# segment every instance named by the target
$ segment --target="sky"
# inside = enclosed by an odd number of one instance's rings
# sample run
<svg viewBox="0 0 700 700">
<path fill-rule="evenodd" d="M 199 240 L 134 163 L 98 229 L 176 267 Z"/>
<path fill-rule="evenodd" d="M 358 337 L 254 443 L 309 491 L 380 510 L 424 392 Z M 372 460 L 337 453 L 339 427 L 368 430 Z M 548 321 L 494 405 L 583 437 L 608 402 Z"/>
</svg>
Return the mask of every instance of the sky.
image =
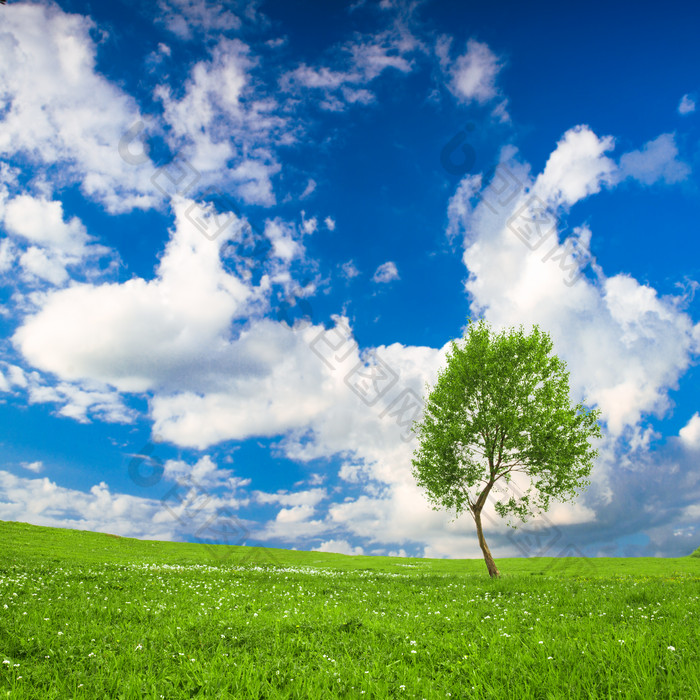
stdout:
<svg viewBox="0 0 700 700">
<path fill-rule="evenodd" d="M 494 330 L 539 325 L 570 372 L 571 403 L 600 409 L 601 439 L 587 489 L 513 530 L 487 502 L 483 528 L 494 558 L 541 556 L 686 556 L 700 545 L 700 298 L 699 293 L 700 52 L 693 13 L 684 2 L 660 6 L 460 3 L 440 0 L 206 2 L 202 0 L 55 2 L 8 2 L 0 11 L 0 519 L 147 539 L 236 544 L 350 554 L 445 558 L 481 558 L 472 519 L 431 508 L 410 472 L 418 438 L 409 431 L 451 348 L 473 320 L 485 319 Z M 519 475 L 510 488 L 524 492 L 529 480 Z"/>
</svg>

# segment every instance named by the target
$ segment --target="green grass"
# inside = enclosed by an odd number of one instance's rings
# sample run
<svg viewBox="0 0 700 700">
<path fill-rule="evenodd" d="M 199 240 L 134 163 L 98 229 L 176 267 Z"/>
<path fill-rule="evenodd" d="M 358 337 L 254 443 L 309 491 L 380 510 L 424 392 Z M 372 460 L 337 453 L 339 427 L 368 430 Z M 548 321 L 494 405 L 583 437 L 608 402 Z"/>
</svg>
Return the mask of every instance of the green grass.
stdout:
<svg viewBox="0 0 700 700">
<path fill-rule="evenodd" d="M 700 698 L 700 557 L 672 559 L 497 559 L 503 578 L 490 581 L 483 560 L 439 560 L 349 556 L 297 551 L 140 541 L 93 533 L 0 522 L 0 699 L 207 698 Z"/>
</svg>

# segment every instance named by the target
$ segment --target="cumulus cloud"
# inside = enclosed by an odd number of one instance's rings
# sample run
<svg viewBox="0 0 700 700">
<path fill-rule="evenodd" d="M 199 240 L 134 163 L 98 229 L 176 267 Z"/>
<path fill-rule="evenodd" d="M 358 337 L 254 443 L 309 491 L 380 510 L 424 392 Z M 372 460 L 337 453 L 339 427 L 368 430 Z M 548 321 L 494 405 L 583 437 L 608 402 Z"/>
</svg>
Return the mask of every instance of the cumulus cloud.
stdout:
<svg viewBox="0 0 700 700">
<path fill-rule="evenodd" d="M 700 414 L 696 412 L 684 427 L 679 431 L 679 435 L 684 445 L 691 449 L 700 449 Z"/>
<path fill-rule="evenodd" d="M 71 408 L 63 408 L 63 414 L 86 420 L 85 407 L 93 397 L 92 410 L 99 410 L 101 395 L 109 385 L 121 392 L 155 392 L 150 407 L 156 432 L 178 444 L 202 447 L 227 439 L 279 434 L 302 425 L 320 411 L 328 410 L 334 400 L 330 388 L 343 383 L 337 375 L 329 385 L 327 369 L 309 345 L 317 336 L 335 332 L 316 325 L 297 332 L 277 321 L 255 320 L 257 313 L 266 311 L 272 282 L 269 274 L 263 274 L 257 288 L 224 268 L 221 249 L 241 232 L 240 220 L 214 241 L 208 240 L 187 215 L 194 203 L 183 199 L 174 205 L 176 225 L 152 281 L 135 278 L 120 284 L 75 284 L 42 297 L 39 310 L 28 316 L 12 338 L 25 359 L 39 370 L 57 375 L 62 385 L 33 387 L 32 401 L 58 401 L 69 396 Z M 282 267 L 297 252 L 280 221 L 272 221 L 265 227 L 274 252 L 268 267 L 281 284 L 294 283 Z M 213 209 L 198 210 L 198 222 L 208 222 L 214 215 Z M 249 325 L 232 333 L 232 321 L 246 317 Z M 234 253 L 233 263 L 242 262 Z"/>
<path fill-rule="evenodd" d="M 495 80 L 501 67 L 496 57 L 486 44 L 470 39 L 467 44 L 467 52 L 456 59 L 452 70 L 453 74 L 452 86 L 455 93 L 462 99 L 466 101 L 474 100 L 483 103 L 493 98 L 496 94 Z"/>
<path fill-rule="evenodd" d="M 185 485 L 192 485 L 201 490 L 205 490 L 209 496 L 211 489 L 223 488 L 232 493 L 250 484 L 252 480 L 234 476 L 232 470 L 219 468 L 209 455 L 205 455 L 192 465 L 183 460 L 167 460 L 163 466 L 163 477 L 168 480 Z"/>
<path fill-rule="evenodd" d="M 435 50 L 450 90 L 460 102 L 466 103 L 475 102 L 482 105 L 498 99 L 499 103 L 492 114 L 500 121 L 508 121 L 507 103 L 496 83 L 499 74 L 504 64 L 491 50 L 487 44 L 471 39 L 467 42 L 466 52 L 451 60 L 450 53 L 452 39 L 442 35 L 438 40 Z"/>
<path fill-rule="evenodd" d="M 583 198 L 599 192 L 603 184 L 609 183 L 616 168 L 614 162 L 604 154 L 615 146 L 611 136 L 600 138 L 585 125 L 581 125 L 567 131 L 559 142 L 547 161 L 544 171 L 539 175 L 534 184 L 533 191 L 543 199 L 554 205 L 571 205 Z"/>
<path fill-rule="evenodd" d="M 398 271 L 394 262 L 389 261 L 380 265 L 375 272 L 373 276 L 372 281 L 376 283 L 387 283 L 396 279 L 399 279 Z"/>
<path fill-rule="evenodd" d="M 402 514 L 390 527 L 373 531 L 378 540 L 386 543 L 419 540 L 438 533 L 446 524 L 447 516 L 431 512 L 410 476 L 411 445 L 406 440 L 409 421 L 416 417 L 425 380 L 434 378 L 447 350 L 412 348 L 396 344 L 361 357 L 347 320 L 339 317 L 334 328 L 310 327 L 278 335 L 279 325 L 268 323 L 256 325 L 251 335 L 259 338 L 256 348 L 265 349 L 276 362 L 269 372 L 245 381 L 221 377 L 220 391 L 203 396 L 181 394 L 177 399 L 153 399 L 154 431 L 168 440 L 199 447 L 226 439 L 243 439 L 252 435 L 285 435 L 278 448 L 290 459 L 302 461 L 339 454 L 356 456 L 352 464 L 365 465 L 357 473 L 355 483 L 360 484 L 369 500 L 367 511 L 385 514 L 387 520 Z M 348 504 L 327 505 L 328 516 L 320 509 L 326 494 L 325 489 L 310 489 L 296 493 L 253 493 L 256 502 L 283 506 L 276 516 L 254 535 L 262 541 L 277 538 L 289 541 L 329 535 L 340 528 L 362 537 L 371 528 Z M 404 490 L 387 515 L 385 488 L 399 484 Z M 378 372 L 379 390 L 366 378 Z M 279 349 L 282 338 L 287 340 L 284 353 Z M 426 535 L 426 517 L 432 526 Z"/>
<path fill-rule="evenodd" d="M 22 463 L 22 467 L 26 469 L 35 473 L 39 473 L 43 470 L 44 466 L 42 461 L 36 461 L 28 463 L 26 462 Z"/>
<path fill-rule="evenodd" d="M 641 149 L 623 154 L 620 159 L 620 168 L 619 179 L 633 178 L 646 185 L 651 185 L 660 181 L 671 184 L 681 181 L 687 178 L 691 171 L 689 166 L 678 159 L 678 151 L 673 134 L 662 134 L 655 139 L 646 143 Z"/>
<path fill-rule="evenodd" d="M 155 200 L 148 178 L 150 173 L 127 164 L 119 155 L 119 141 L 140 115 L 136 103 L 96 72 L 96 46 L 89 34 L 95 24 L 87 17 L 63 12 L 57 5 L 20 3 L 4 16 L 0 37 L 0 51 L 4 58 L 0 66 L 0 90 L 8 106 L 0 119 L 0 154 L 8 158 L 19 158 L 32 164 L 30 174 L 40 180 L 47 170 L 60 163 L 60 178 L 67 183 L 78 183 L 86 195 L 104 204 L 111 213 L 154 206 Z"/>
<path fill-rule="evenodd" d="M 122 396 L 114 390 L 97 382 L 79 382 L 75 383 L 61 382 L 54 384 L 48 384 L 43 380 L 38 372 L 33 372 L 28 375 L 27 398 L 29 404 L 41 404 L 45 403 L 56 404 L 56 414 L 83 423 L 88 423 L 94 420 L 112 423 L 131 423 L 134 419 L 137 413 L 125 406 Z"/>
<path fill-rule="evenodd" d="M 311 551 L 334 553 L 349 555 L 364 555 L 364 549 L 360 546 L 353 546 L 345 540 L 338 540 L 332 539 L 322 543 L 319 547 L 311 549 L 313 550 Z"/>
<path fill-rule="evenodd" d="M 338 398 L 333 395 L 333 389 L 347 392 L 338 373 L 331 373 L 312 348 L 330 344 L 337 334 L 334 330 L 326 331 L 322 327 L 312 326 L 293 331 L 276 322 L 263 321 L 252 324 L 248 331 L 244 331 L 229 350 L 230 356 L 226 363 L 232 370 L 228 373 L 219 372 L 216 388 L 210 387 L 206 392 L 176 391 L 160 394 L 153 399 L 151 409 L 155 431 L 166 439 L 200 448 L 228 439 L 244 439 L 256 435 L 278 435 L 308 425 L 318 414 L 330 409 Z M 237 358 L 240 369 L 234 370 L 233 358 Z"/>
<path fill-rule="evenodd" d="M 295 231 L 293 226 L 279 219 L 266 222 L 265 234 L 272 243 L 272 254 L 277 258 L 288 263 L 297 258 L 302 256 L 304 250 L 303 246 L 295 237 Z M 315 218 L 308 222 L 304 221 L 302 225 L 304 233 L 311 233 L 315 227 Z"/>
<path fill-rule="evenodd" d="M 33 404 L 51 403 L 56 405 L 56 414 L 83 423 L 88 423 L 95 420 L 111 423 L 131 423 L 137 413 L 125 406 L 121 395 L 108 387 L 95 382 L 82 382 L 74 383 L 60 382 L 54 385 L 47 384 L 36 371 L 27 375 L 26 391 L 28 403 Z"/>
<path fill-rule="evenodd" d="M 2 365 L 7 384 L 9 390 L 13 387 L 23 389 L 29 387 L 29 382 L 27 378 L 27 373 L 20 367 L 0 360 L 0 365 Z"/>
<path fill-rule="evenodd" d="M 326 490 L 254 495 L 258 502 L 282 506 L 262 538 L 328 537 L 319 547 L 351 547 L 338 530 L 385 544 L 430 541 L 425 554 L 479 556 L 470 519 L 448 525 L 448 515 L 431 511 L 409 475 L 413 444 L 405 440 L 400 400 L 416 400 L 444 362 L 446 349 L 406 347 L 398 343 L 377 348 L 375 355 L 360 353 L 345 319 L 335 318 L 336 328 L 313 326 L 289 329 L 271 320 L 233 324 L 251 317 L 251 309 L 263 310 L 272 279 L 292 281 L 288 264 L 304 255 L 293 227 L 277 219 L 264 227 L 277 268 L 254 289 L 248 278 L 232 274 L 220 257 L 225 238 L 209 242 L 185 215 L 192 202 L 175 202 L 174 234 L 151 281 L 135 278 L 122 284 L 74 285 L 46 295 L 13 337 L 17 347 L 33 365 L 60 378 L 56 387 L 22 375 L 33 402 L 54 401 L 76 420 L 87 420 L 93 410 L 115 418 L 123 408 L 108 385 L 122 392 L 153 392 L 149 407 L 155 431 L 174 444 L 202 449 L 222 441 L 260 435 L 285 435 L 281 448 L 289 458 L 305 460 L 342 454 L 341 478 L 365 488 L 364 496 L 331 506 L 326 517 L 318 515 Z M 464 179 L 448 207 L 450 235 L 463 235 L 472 307 L 498 326 L 537 322 L 554 335 L 556 349 L 570 364 L 574 394 L 601 406 L 610 434 L 647 447 L 651 436 L 638 425 L 644 414 L 668 409 L 667 390 L 683 372 L 700 335 L 673 300 L 623 274 L 606 279 L 599 269 L 597 285 L 583 277 L 577 285 L 563 285 L 557 229 L 550 261 L 524 244 L 506 223 L 527 201 L 524 188 L 496 212 L 486 206 L 487 184 L 479 175 Z M 158 91 L 175 145 L 187 144 L 194 167 L 212 173 L 227 165 L 245 201 L 266 204 L 275 202 L 271 179 L 277 166 L 269 144 L 283 126 L 273 101 L 245 99 L 254 62 L 243 42 L 220 40 L 209 59 L 195 64 L 181 91 L 165 87 Z M 407 74 L 417 45 L 406 32 L 348 43 L 339 69 L 302 66 L 289 76 L 288 89 L 319 90 L 323 108 L 369 102 L 374 96 L 364 86 L 384 73 Z M 585 126 L 566 132 L 537 178 L 531 178 L 526 164 L 509 164 L 511 172 L 552 210 L 568 207 L 613 182 L 616 166 L 606 154 L 614 146 L 611 137 L 600 138 Z M 57 516 L 96 529 L 96 511 L 104 509 L 109 530 L 132 535 L 139 527 L 166 540 L 156 503 L 113 494 L 101 483 L 87 495 L 60 489 L 47 480 L 14 480 L 4 475 L 2 484 L 25 509 L 30 498 L 46 495 L 35 515 L 51 525 Z M 485 44 L 469 41 L 466 53 L 451 62 L 443 51 L 451 89 L 461 102 L 496 103 L 498 115 L 508 116 L 496 82 L 502 63 Z M 166 477 L 175 480 L 194 475 L 206 484 L 246 486 L 205 456 L 191 466 L 177 459 L 166 464 Z M 29 243 L 25 267 L 58 279 L 48 254 L 39 255 L 48 242 L 35 241 L 32 232 L 20 216 L 12 235 Z M 668 180 L 668 170 L 652 163 L 668 144 L 649 145 L 648 153 L 626 160 L 626 167 L 645 177 Z M 551 519 L 568 527 L 592 522 L 594 510 L 583 504 L 555 507 Z M 77 245 L 81 230 L 61 212 L 54 222 L 51 245 Z M 385 263 L 376 270 L 375 283 L 399 279 L 395 263 Z M 4 366 L 0 389 L 18 390 L 21 376 Z M 588 247 L 594 232 L 582 225 L 574 233 L 579 251 Z M 392 389 L 375 400 L 370 395 L 377 371 Z M 9 242 L 2 242 L 0 265 L 11 266 L 15 253 Z M 120 125 L 137 110 L 110 92 L 120 107 Z M 599 484 L 598 495 L 619 488 L 606 464 L 607 484 Z M 78 510 L 47 515 L 67 498 Z M 679 439 L 695 441 L 693 418 Z M 83 147 L 66 132 L 72 158 Z M 97 195 L 109 199 L 109 170 Z M 57 214 L 54 204 L 45 199 L 40 212 Z M 302 222 L 306 234 L 317 228 L 316 218 Z M 501 552 L 518 552 L 500 535 Z M 351 261 L 342 267 L 349 278 L 358 273 Z M 488 535 L 500 531 L 496 519 L 486 525 Z M 197 3 L 187 4 L 195 17 Z"/>
<path fill-rule="evenodd" d="M 291 135 L 283 132 L 287 121 L 277 114 L 277 102 L 271 97 L 256 97 L 255 89 L 251 86 L 249 72 L 256 64 L 256 60 L 251 57 L 249 47 L 238 39 L 222 39 L 214 46 L 210 60 L 201 60 L 193 66 L 184 86 L 184 94 L 179 98 L 168 85 L 157 86 L 154 95 L 163 103 L 163 119 L 171 127 L 170 144 L 173 149 L 185 155 L 189 164 L 202 178 L 202 185 L 215 183 L 221 187 L 222 179 L 231 183 L 241 198 L 248 203 L 270 205 L 275 203 L 271 177 L 281 169 L 271 149 L 275 142 L 289 142 Z"/>
<path fill-rule="evenodd" d="M 279 511 L 276 519 L 278 523 L 287 523 L 292 524 L 304 522 L 314 513 L 315 509 L 308 505 L 300 505 L 289 508 L 284 508 Z"/>
<path fill-rule="evenodd" d="M 306 219 L 304 218 L 305 212 L 302 211 L 302 229 L 305 235 L 309 235 L 313 234 L 317 230 L 318 226 L 318 222 L 316 218 Z"/>
<path fill-rule="evenodd" d="M 380 346 L 366 353 L 364 362 L 358 366 L 353 356 L 348 363 L 337 363 L 341 382 L 335 391 L 334 411 L 320 412 L 304 427 L 290 433 L 280 445 L 290 459 L 305 461 L 338 454 L 347 458 L 340 469 L 339 477 L 362 487 L 363 496 L 328 505 L 328 520 L 324 531 L 341 530 L 374 542 L 386 544 L 431 541 L 448 525 L 448 514 L 432 512 L 410 474 L 411 456 L 415 445 L 408 429 L 412 420 L 418 418 L 422 409 L 422 393 L 426 382 L 434 381 L 449 347 L 440 349 L 408 347 L 396 343 L 389 346 Z M 346 355 L 347 348 L 335 342 L 336 352 L 326 354 L 329 359 Z M 452 546 L 463 536 L 463 531 L 449 539 Z"/>
<path fill-rule="evenodd" d="M 34 277 L 48 282 L 54 285 L 60 285 L 68 279 L 68 273 L 63 263 L 57 257 L 38 248 L 32 246 L 25 253 L 20 256 L 19 261 L 22 268 L 30 277 Z"/>
<path fill-rule="evenodd" d="M 270 280 L 263 274 L 260 287 L 254 288 L 223 268 L 221 254 L 226 236 L 209 241 L 186 216 L 193 203 L 183 200 L 174 205 L 176 221 L 172 238 L 151 281 L 135 278 L 120 284 L 76 284 L 43 297 L 40 309 L 25 320 L 13 337 L 17 347 L 32 366 L 60 377 L 62 383 L 52 388 L 44 385 L 32 387 L 32 401 L 67 401 L 62 413 L 87 421 L 86 407 L 117 418 L 117 405 L 109 414 L 104 392 L 79 387 L 81 382 L 113 387 L 122 392 L 155 391 L 150 407 L 156 432 L 178 444 L 202 447 L 222 440 L 260 434 L 273 435 L 304 425 L 311 417 L 333 405 L 332 386 L 342 385 L 342 376 L 328 384 L 328 371 L 309 345 L 317 336 L 332 332 L 316 326 L 297 334 L 278 322 L 250 320 L 249 326 L 231 337 L 231 321 L 266 308 L 262 296 L 269 291 Z M 266 229 L 276 255 L 291 258 L 281 224 L 270 221 Z M 231 226 L 231 237 L 241 227 Z M 199 216 L 206 221 L 214 212 Z"/>
<path fill-rule="evenodd" d="M 183 199 L 175 205 L 176 230 L 160 262 L 156 278 L 150 281 L 134 278 L 121 284 L 76 284 L 48 295 L 37 313 L 29 317 L 15 333 L 13 340 L 24 356 L 35 367 L 69 381 L 88 379 L 112 385 L 121 391 L 144 391 L 173 381 L 178 372 L 194 372 L 201 377 L 207 371 L 201 356 L 215 354 L 222 344 L 221 337 L 233 318 L 243 314 L 255 292 L 237 277 L 224 271 L 219 253 L 225 237 L 209 241 L 186 216 L 192 203 Z"/>
<path fill-rule="evenodd" d="M 83 224 L 76 216 L 65 222 L 62 203 L 28 195 L 20 195 L 7 201 L 4 208 L 4 228 L 12 236 L 19 242 L 32 244 L 22 253 L 18 255 L 20 266 L 29 278 L 35 277 L 55 285 L 63 284 L 69 277 L 67 267 L 81 263 L 86 257 L 104 254 L 108 249 L 91 243 Z M 10 250 L 7 242 L 5 250 Z M 0 211 L 0 221 L 3 215 Z M 9 251 L 5 256 L 9 258 Z"/>
<path fill-rule="evenodd" d="M 323 519 L 309 520 L 315 510 L 309 506 L 301 505 L 288 508 L 284 508 L 279 511 L 275 519 L 267 522 L 265 526 L 254 532 L 257 540 L 264 541 L 275 539 L 279 539 L 290 542 L 315 537 L 327 531 L 329 526 Z"/>
<path fill-rule="evenodd" d="M 47 246 L 68 254 L 80 255 L 84 252 L 88 239 L 84 225 L 76 216 L 65 222 L 61 202 L 32 197 L 27 195 L 21 195 L 12 199 L 6 204 L 4 216 L 6 229 L 12 234 L 22 237 L 32 242 Z"/>
<path fill-rule="evenodd" d="M 592 262 L 593 280 L 579 274 L 592 258 L 585 254 L 593 234 L 589 228 L 578 227 L 582 245 L 567 246 L 558 225 L 557 211 L 599 190 L 614 174 L 614 165 L 605 154 L 612 144 L 609 138 L 600 138 L 582 126 L 566 134 L 548 160 L 543 173 L 533 179 L 526 164 L 519 163 L 511 150 L 491 182 L 482 182 L 481 176 L 471 176 L 462 181 L 448 209 L 451 235 L 464 235 L 464 262 L 470 273 L 465 289 L 470 294 L 473 313 L 484 316 L 497 330 L 522 323 L 527 329 L 536 323 L 553 337 L 555 352 L 568 363 L 573 398 L 601 408 L 605 437 L 600 447 L 602 454 L 593 473 L 594 484 L 587 497 L 599 520 L 602 508 L 610 508 L 616 490 L 626 490 L 616 472 L 622 464 L 633 469 L 638 450 L 648 449 L 652 432 L 643 424 L 648 415 L 664 416 L 671 407 L 668 395 L 700 349 L 700 329 L 682 309 L 681 299 L 659 295 L 656 290 L 623 273 L 607 278 L 600 267 Z M 519 214 L 530 200 L 530 192 L 539 193 L 546 204 L 538 224 L 532 216 L 525 220 Z M 664 468 L 650 463 L 647 470 Z M 690 439 L 692 427 L 684 434 Z"/>
<path fill-rule="evenodd" d="M 659 298 L 655 290 L 622 273 L 594 284 L 584 277 L 572 284 L 572 275 L 561 274 L 572 267 L 576 273 L 587 258 L 572 255 L 587 247 L 591 230 L 580 229 L 584 245 L 566 245 L 566 241 L 559 241 L 556 216 L 544 218 L 548 244 L 534 237 L 524 246 L 519 217 L 512 218 L 528 200 L 525 190 L 531 182 L 527 170 L 514 161 L 506 167 L 514 194 L 507 204 L 496 209 L 487 184 L 482 199 L 473 207 L 468 200 L 481 180 L 472 177 L 455 195 L 457 201 L 450 204 L 452 232 L 463 231 L 465 235 L 464 261 L 471 273 L 465 289 L 472 295 L 472 310 L 485 312 L 487 319 L 499 327 L 538 322 L 554 336 L 556 345 L 572 367 L 572 382 L 578 394 L 601 406 L 610 431 L 616 434 L 637 423 L 643 414 L 668 408 L 667 392 L 686 367 L 698 344 L 691 318 L 679 311 L 672 297 Z M 612 167 L 604 153 L 609 143 L 579 129 L 562 140 L 531 188 L 555 205 L 568 206 L 582 197 L 598 191 L 602 180 Z"/>
<path fill-rule="evenodd" d="M 112 493 L 105 482 L 95 485 L 87 492 L 61 487 L 46 477 L 42 478 L 29 478 L 17 477 L 5 471 L 0 471 L 0 519 L 10 521 L 20 520 L 35 525 L 70 528 L 117 534 L 124 536 L 156 539 L 169 541 L 175 539 L 175 523 L 172 516 L 168 515 L 159 499 L 152 499 Z"/>
<path fill-rule="evenodd" d="M 18 477 L 0 469 L 0 520 L 21 521 L 49 527 L 65 527 L 146 539 L 177 541 L 191 536 L 193 530 L 204 541 L 217 535 L 207 526 L 214 518 L 234 512 L 247 505 L 248 500 L 240 490 L 250 481 L 231 476 L 230 470 L 224 470 L 217 476 L 215 466 L 207 455 L 190 467 L 181 462 L 167 462 L 164 474 L 166 492 L 154 498 L 112 492 L 105 482 L 94 485 L 87 491 L 61 487 L 48 478 L 32 478 Z M 172 491 L 166 481 L 181 481 L 189 487 L 182 491 L 179 498 L 170 496 Z M 38 473 L 43 467 L 41 462 L 35 462 L 24 467 Z M 225 486 L 224 494 L 218 495 L 210 487 Z M 240 518 L 241 524 L 250 525 L 244 519 Z M 184 474 L 194 478 L 183 479 Z"/>
<path fill-rule="evenodd" d="M 679 114 L 684 115 L 692 113 L 696 110 L 696 102 L 689 94 L 685 94 L 681 99 L 679 104 L 678 109 Z"/>
</svg>

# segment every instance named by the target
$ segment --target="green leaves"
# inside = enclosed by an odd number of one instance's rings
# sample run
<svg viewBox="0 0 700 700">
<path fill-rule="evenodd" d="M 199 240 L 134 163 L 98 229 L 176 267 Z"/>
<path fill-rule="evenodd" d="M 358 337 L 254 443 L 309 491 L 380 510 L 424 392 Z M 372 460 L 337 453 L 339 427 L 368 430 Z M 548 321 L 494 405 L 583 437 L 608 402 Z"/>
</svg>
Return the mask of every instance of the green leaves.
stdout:
<svg viewBox="0 0 700 700">
<path fill-rule="evenodd" d="M 420 444 L 412 459 L 412 474 L 434 508 L 454 509 L 458 515 L 486 498 L 481 498 L 500 478 L 509 481 L 513 472 L 519 471 L 530 475 L 535 493 L 499 502 L 495 508 L 502 517 L 512 514 L 523 520 L 535 510 L 547 510 L 552 499 L 567 500 L 574 498 L 577 490 L 586 485 L 597 451 L 590 448 L 589 438 L 602 436 L 597 420 L 601 411 L 586 411 L 582 405 L 570 406 L 569 374 L 563 361 L 551 353 L 553 346 L 550 336 L 535 326 L 528 336 L 521 327 L 494 335 L 482 319 L 478 324 L 470 323 L 467 334 L 461 343 L 453 342 L 447 360 L 426 400 L 423 420 L 414 424 L 413 432 L 419 437 Z"/>
</svg>

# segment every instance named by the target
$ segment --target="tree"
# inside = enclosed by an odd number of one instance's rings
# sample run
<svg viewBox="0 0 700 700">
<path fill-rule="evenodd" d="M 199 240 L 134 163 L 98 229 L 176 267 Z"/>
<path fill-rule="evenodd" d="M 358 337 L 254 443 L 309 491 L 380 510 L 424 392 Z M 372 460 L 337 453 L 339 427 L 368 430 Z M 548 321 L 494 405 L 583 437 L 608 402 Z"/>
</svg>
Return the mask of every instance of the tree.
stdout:
<svg viewBox="0 0 700 700">
<path fill-rule="evenodd" d="M 470 321 L 462 347 L 453 341 L 447 356 L 447 367 L 439 372 L 437 382 L 426 400 L 422 420 L 414 422 L 412 428 L 420 443 L 412 459 L 414 477 L 434 509 L 455 509 L 457 517 L 468 508 L 475 522 L 479 542 L 490 577 L 501 576 L 483 535 L 481 514 L 490 492 L 501 478 L 508 484 L 516 471 L 527 474 L 532 482 L 524 495 L 495 503 L 494 507 L 502 518 L 511 513 L 526 523 L 527 516 L 549 508 L 550 500 L 573 500 L 578 489 L 589 485 L 588 477 L 598 452 L 590 447 L 589 438 L 602 436 L 597 419 L 601 411 L 586 411 L 581 403 L 571 408 L 566 364 L 555 355 L 550 357 L 553 342 L 536 324 L 530 336 L 512 329 L 493 336 L 483 319 L 477 325 Z"/>
</svg>

